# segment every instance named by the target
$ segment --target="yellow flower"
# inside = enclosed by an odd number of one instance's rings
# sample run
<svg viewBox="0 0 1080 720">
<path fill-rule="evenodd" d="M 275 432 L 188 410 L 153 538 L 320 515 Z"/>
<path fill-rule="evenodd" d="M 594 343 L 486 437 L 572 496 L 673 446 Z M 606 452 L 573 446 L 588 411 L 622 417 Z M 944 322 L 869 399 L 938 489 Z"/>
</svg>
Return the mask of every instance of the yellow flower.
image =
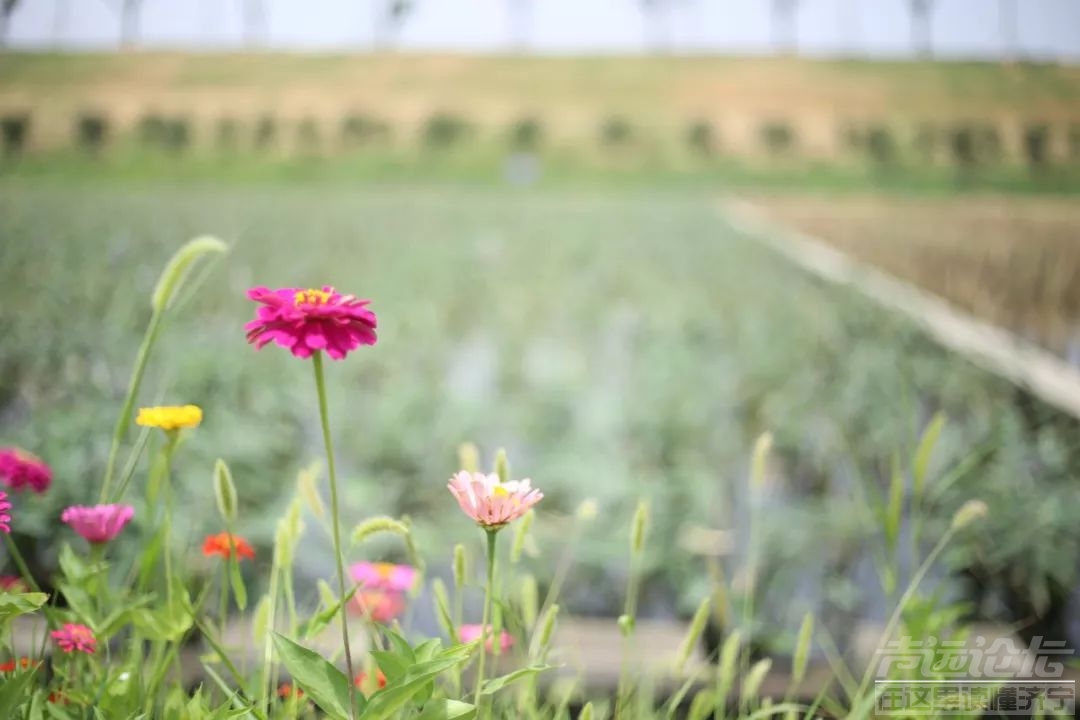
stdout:
<svg viewBox="0 0 1080 720">
<path fill-rule="evenodd" d="M 201 408 L 192 404 L 185 406 L 169 406 L 141 408 L 136 419 L 136 423 L 141 426 L 154 427 L 169 431 L 184 428 L 195 428 L 201 423 L 203 414 Z"/>
</svg>

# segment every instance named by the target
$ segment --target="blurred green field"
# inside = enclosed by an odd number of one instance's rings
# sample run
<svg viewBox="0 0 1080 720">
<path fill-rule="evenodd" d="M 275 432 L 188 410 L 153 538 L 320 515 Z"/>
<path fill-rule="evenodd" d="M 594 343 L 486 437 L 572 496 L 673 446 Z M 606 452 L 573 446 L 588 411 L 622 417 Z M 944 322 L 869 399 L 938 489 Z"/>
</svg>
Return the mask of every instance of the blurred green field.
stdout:
<svg viewBox="0 0 1080 720">
<path fill-rule="evenodd" d="M 191 538 L 215 529 L 210 470 L 215 456 L 229 460 L 241 492 L 241 533 L 266 544 L 298 471 L 321 454 L 311 368 L 274 348 L 257 353 L 245 344 L 242 325 L 254 312 L 243 292 L 252 285 L 332 285 L 371 299 L 380 319 L 380 344 L 329 367 L 330 400 L 349 524 L 377 513 L 409 514 L 435 573 L 448 566 L 447 537 L 465 537 L 466 524 L 445 490 L 459 442 L 474 440 L 487 457 L 506 446 L 517 474 L 530 476 L 547 494 L 538 528 L 536 571 L 543 577 L 568 545 L 578 561 L 565 600 L 578 612 L 615 612 L 621 601 L 630 515 L 638 498 L 649 498 L 653 511 L 644 613 L 681 613 L 711 588 L 705 562 L 681 544 L 692 525 L 721 528 L 745 537 L 747 460 L 755 437 L 766 429 L 777 435 L 765 526 L 756 530 L 765 549 L 760 608 L 793 627 L 807 606 L 818 607 L 825 622 L 841 622 L 866 610 L 854 570 L 880 542 L 880 527 L 865 523 L 865 501 L 888 485 L 893 458 L 910 457 L 925 422 L 939 409 L 950 418 L 934 461 L 927 511 L 944 525 L 961 502 L 977 495 L 992 506 L 986 529 L 970 535 L 952 560 L 956 568 L 980 568 L 991 585 L 1027 587 L 1042 601 L 1073 581 L 1079 553 L 1072 528 L 1080 500 L 1072 475 L 1077 451 L 1074 428 L 1009 386 L 940 351 L 902 321 L 802 274 L 728 226 L 709 193 L 519 191 L 456 186 L 419 187 L 56 184 L 26 180 L 0 182 L 0 435 L 46 457 L 56 470 L 55 490 L 20 507 L 19 526 L 40 538 L 36 560 L 48 567 L 59 508 L 94 498 L 158 268 L 183 240 L 209 231 L 234 247 L 166 330 L 141 399 L 203 405 L 207 420 L 184 447 L 176 468 Z M 333 564 L 325 542 L 308 540 L 304 571 L 328 577 Z M 595 498 L 600 517 L 578 540 L 568 531 L 578 504 Z M 732 578 L 743 560 L 737 553 L 721 560 Z M 1019 531 L 1034 522 L 1042 528 L 1037 537 Z"/>
</svg>

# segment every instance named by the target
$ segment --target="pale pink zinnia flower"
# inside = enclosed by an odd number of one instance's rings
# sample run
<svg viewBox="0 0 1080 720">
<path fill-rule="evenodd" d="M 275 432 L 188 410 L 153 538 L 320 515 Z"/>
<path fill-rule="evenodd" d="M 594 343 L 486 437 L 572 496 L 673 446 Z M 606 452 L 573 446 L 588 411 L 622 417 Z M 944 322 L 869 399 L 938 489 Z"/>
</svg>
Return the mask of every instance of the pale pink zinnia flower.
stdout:
<svg viewBox="0 0 1080 720">
<path fill-rule="evenodd" d="M 400 593 L 411 590 L 417 578 L 417 571 L 413 566 L 381 562 L 360 562 L 352 565 L 350 569 L 350 573 L 354 581 L 366 588 Z"/>
<path fill-rule="evenodd" d="M 49 633 L 63 652 L 68 653 L 77 651 L 92 654 L 96 651 L 96 639 L 91 629 L 85 625 L 68 623 L 60 629 Z"/>
<path fill-rule="evenodd" d="M 457 500 L 463 511 L 485 529 L 497 529 L 522 516 L 544 496 L 540 491 L 532 488 L 530 479 L 501 483 L 497 474 L 486 475 L 478 472 L 460 471 L 448 482 L 448 488 Z"/>
<path fill-rule="evenodd" d="M 21 449 L 11 447 L 0 449 L 0 482 L 13 490 L 21 490 L 28 487 L 39 494 L 45 492 L 51 484 L 52 474 L 50 467 L 38 457 Z"/>
<path fill-rule="evenodd" d="M 135 510 L 131 505 L 114 505 L 78 506 L 72 506 L 65 509 L 61 516 L 61 520 L 72 527 L 75 531 L 90 543 L 104 543 L 113 540 L 133 516 Z"/>
<path fill-rule="evenodd" d="M 10 528 L 11 516 L 8 514 L 12 507 L 11 503 L 8 501 L 6 492 L 0 491 L 0 532 L 6 533 L 10 533 L 11 529 Z"/>
<path fill-rule="evenodd" d="M 374 345 L 376 341 L 376 315 L 366 307 L 370 302 L 351 295 L 341 295 L 328 285 L 319 290 L 296 288 L 269 289 L 265 287 L 257 287 L 248 291 L 249 298 L 261 304 L 257 311 L 256 319 L 246 324 L 247 340 L 260 349 L 271 341 L 289 349 L 295 357 L 308 358 L 316 351 L 323 350 L 333 359 L 341 359 L 360 345 Z"/>
<path fill-rule="evenodd" d="M 354 595 L 351 608 L 356 614 L 381 624 L 388 624 L 400 616 L 404 612 L 406 603 L 405 597 L 402 593 L 377 590 L 360 590 Z"/>
<path fill-rule="evenodd" d="M 482 632 L 482 625 L 478 624 L 466 624 L 459 627 L 458 632 L 459 639 L 464 643 L 471 642 L 480 639 Z M 500 651 L 504 652 L 510 649 L 513 644 L 513 638 L 505 631 L 500 631 L 499 642 Z M 492 652 L 493 628 L 489 625 L 486 632 L 485 648 L 488 652 Z"/>
</svg>

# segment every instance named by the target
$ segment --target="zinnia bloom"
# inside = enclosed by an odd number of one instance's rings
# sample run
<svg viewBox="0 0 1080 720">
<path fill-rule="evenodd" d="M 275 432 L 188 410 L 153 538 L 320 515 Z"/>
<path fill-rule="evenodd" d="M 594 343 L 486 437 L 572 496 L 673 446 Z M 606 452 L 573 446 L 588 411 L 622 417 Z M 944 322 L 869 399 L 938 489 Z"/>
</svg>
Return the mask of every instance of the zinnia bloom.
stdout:
<svg viewBox="0 0 1080 720">
<path fill-rule="evenodd" d="M 405 599 L 402 593 L 378 590 L 360 590 L 353 597 L 352 606 L 359 615 L 381 624 L 388 624 L 403 613 L 405 608 Z"/>
<path fill-rule="evenodd" d="M 277 693 L 280 698 L 287 699 L 294 697 L 298 699 L 304 697 L 304 692 L 300 687 L 295 687 L 289 683 L 282 683 L 278 688 Z"/>
<path fill-rule="evenodd" d="M 10 528 L 11 516 L 8 514 L 12 507 L 11 503 L 8 501 L 6 492 L 0 491 L 0 532 L 10 533 L 11 529 Z"/>
<path fill-rule="evenodd" d="M 22 577 L 15 575 L 4 575 L 0 577 L 0 592 L 17 593 L 22 593 L 28 590 L 27 584 Z"/>
<path fill-rule="evenodd" d="M 80 506 L 72 506 L 65 509 L 61 516 L 61 520 L 72 527 L 75 531 L 90 543 L 105 543 L 115 538 L 134 514 L 133 506 L 110 504 L 112 505 Z"/>
<path fill-rule="evenodd" d="M 458 632 L 458 636 L 463 643 L 471 642 L 479 639 L 482 633 L 482 626 L 479 624 L 467 624 L 459 627 Z M 500 631 L 499 643 L 500 651 L 504 652 L 513 646 L 513 638 L 505 631 Z M 485 634 L 488 636 L 485 641 L 485 647 L 488 652 L 492 652 L 493 628 L 489 625 Z"/>
<path fill-rule="evenodd" d="M 11 447 L 0 449 L 0 482 L 13 490 L 21 490 L 27 487 L 38 493 L 44 493 L 51 484 L 52 474 L 50 467 L 38 457 L 21 449 Z"/>
<path fill-rule="evenodd" d="M 405 592 L 412 588 L 416 580 L 417 571 L 413 566 L 381 562 L 360 562 L 352 565 L 350 571 L 352 578 L 358 583 L 366 588 L 396 592 Z"/>
<path fill-rule="evenodd" d="M 449 481 L 448 488 L 457 500 L 463 512 L 485 529 L 496 530 L 523 515 L 544 496 L 540 491 L 532 488 L 530 479 L 501 483 L 497 474 L 486 475 L 478 472 L 460 471 Z"/>
<path fill-rule="evenodd" d="M 141 426 L 157 428 L 167 431 L 189 428 L 194 428 L 200 425 L 203 418 L 203 413 L 200 407 L 193 405 L 167 406 L 141 408 L 136 418 L 136 423 Z"/>
<path fill-rule="evenodd" d="M 367 689 L 369 673 L 361 671 L 354 679 L 354 686 L 367 694 L 370 688 Z M 382 689 L 386 687 L 387 683 L 387 679 L 385 675 L 381 670 L 377 670 L 375 683 L 378 689 Z"/>
<path fill-rule="evenodd" d="M 49 633 L 54 640 L 64 653 L 81 652 L 92 654 L 96 651 L 96 640 L 91 629 L 84 625 L 67 623 L 60 629 Z"/>
<path fill-rule="evenodd" d="M 208 557 L 216 555 L 226 558 L 230 557 L 232 546 L 235 546 L 237 556 L 241 558 L 254 559 L 255 553 L 251 545 L 244 539 L 226 532 L 222 532 L 215 535 L 210 535 L 205 539 L 202 550 L 204 555 Z"/>
<path fill-rule="evenodd" d="M 255 319 L 246 325 L 247 340 L 259 349 L 271 342 L 288 349 L 298 358 L 309 358 L 315 351 L 324 350 L 333 359 L 341 359 L 360 345 L 374 345 L 376 341 L 376 315 L 366 307 L 370 302 L 351 295 L 341 295 L 328 285 L 321 290 L 294 288 L 269 289 L 265 287 L 257 287 L 248 291 L 249 298 L 260 304 Z"/>
</svg>

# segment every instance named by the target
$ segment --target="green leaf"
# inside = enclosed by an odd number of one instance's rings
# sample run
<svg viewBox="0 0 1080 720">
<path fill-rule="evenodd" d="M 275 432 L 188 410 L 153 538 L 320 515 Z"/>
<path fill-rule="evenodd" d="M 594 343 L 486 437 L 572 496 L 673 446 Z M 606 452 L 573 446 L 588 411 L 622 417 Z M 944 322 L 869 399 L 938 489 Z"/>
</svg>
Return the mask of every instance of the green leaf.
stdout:
<svg viewBox="0 0 1080 720">
<path fill-rule="evenodd" d="M 190 273 L 200 259 L 213 254 L 224 254 L 228 248 L 222 241 L 210 236 L 201 236 L 190 241 L 180 248 L 167 263 L 156 284 L 152 297 L 152 307 L 155 312 L 161 312 L 168 308 L 181 289 Z"/>
<path fill-rule="evenodd" d="M 416 720 L 470 720 L 476 716 L 476 707 L 468 703 L 447 699 L 431 700 L 427 703 Z"/>
<path fill-rule="evenodd" d="M 429 661 L 435 658 L 442 649 L 442 643 L 440 639 L 436 638 L 425 641 L 413 649 L 416 661 L 420 662 Z"/>
<path fill-rule="evenodd" d="M 30 694 L 28 689 L 33 681 L 40 667 L 36 666 L 26 671 L 18 673 L 0 683 L 0 717 L 7 718 L 16 717 L 15 710 L 20 707 Z M 39 593 L 35 594 L 44 595 Z"/>
<path fill-rule="evenodd" d="M 932 419 L 924 431 L 916 451 L 913 463 L 913 490 L 916 498 L 921 498 L 932 454 L 944 425 L 946 419 L 943 413 L 939 412 Z"/>
<path fill-rule="evenodd" d="M 890 552 L 895 549 L 900 529 L 903 507 L 903 494 L 904 478 L 899 459 L 894 455 L 892 461 L 892 471 L 888 505 L 886 509 L 884 530 L 887 544 Z"/>
<path fill-rule="evenodd" d="M 354 696 L 359 707 L 364 706 L 362 695 L 352 692 L 350 679 L 336 667 L 318 654 L 298 644 L 276 632 L 272 632 L 272 639 L 283 664 L 295 682 L 323 711 L 336 718 L 343 720 L 349 716 L 350 695 Z"/>
<path fill-rule="evenodd" d="M 405 638 L 391 629 L 387 628 L 384 632 L 393 646 L 394 651 L 404 658 L 405 658 L 408 664 L 414 663 L 417 659 L 411 646 Z"/>
<path fill-rule="evenodd" d="M 246 587 L 243 580 L 239 565 L 239 559 L 235 553 L 231 553 L 228 559 L 230 584 L 238 608 L 242 611 L 246 609 L 247 601 Z"/>
<path fill-rule="evenodd" d="M 48 601 L 49 596 L 45 593 L 34 592 L 21 594 L 7 593 L 0 593 L 0 623 L 4 623 L 16 617 L 35 612 Z"/>
<path fill-rule="evenodd" d="M 408 660 L 395 652 L 385 651 L 372 651 L 371 654 L 390 684 L 395 684 L 401 680 L 405 675 L 410 664 Z"/>
<path fill-rule="evenodd" d="M 90 571 L 86 564 L 74 552 L 68 543 L 64 543 L 60 551 L 58 559 L 62 573 L 67 579 L 73 582 L 78 582 L 88 577 Z"/>
<path fill-rule="evenodd" d="M 547 665 L 536 665 L 519 669 L 503 676 L 485 681 L 482 687 L 481 695 L 490 695 L 521 679 L 532 676 L 553 668 L 553 666 Z"/>
<path fill-rule="evenodd" d="M 434 660 L 413 664 L 399 683 L 388 687 L 372 695 L 365 710 L 361 716 L 361 720 L 384 720 L 393 715 L 417 695 L 426 689 L 436 676 L 466 661 L 471 653 L 478 647 L 477 642 L 466 645 L 458 645 L 444 651 Z"/>
</svg>

